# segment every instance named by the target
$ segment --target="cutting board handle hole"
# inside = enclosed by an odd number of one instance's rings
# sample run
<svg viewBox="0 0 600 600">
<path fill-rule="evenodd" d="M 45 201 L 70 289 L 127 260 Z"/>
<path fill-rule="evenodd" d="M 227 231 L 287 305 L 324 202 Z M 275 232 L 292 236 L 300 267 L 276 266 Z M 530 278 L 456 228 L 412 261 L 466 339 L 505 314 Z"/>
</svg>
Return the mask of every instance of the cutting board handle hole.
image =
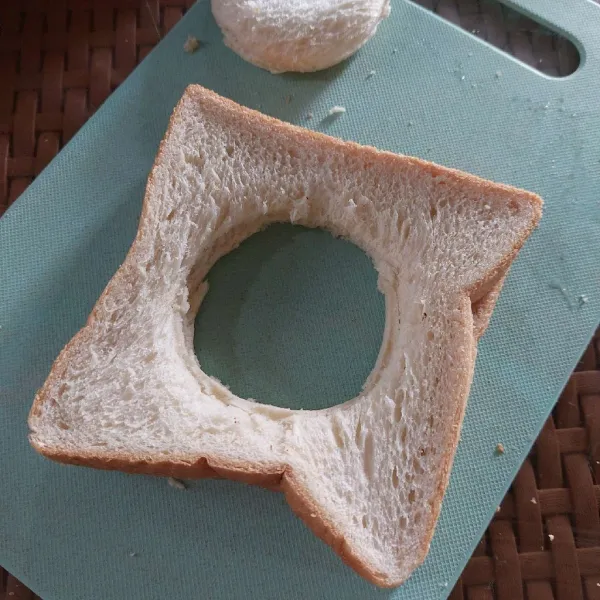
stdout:
<svg viewBox="0 0 600 600">
<path fill-rule="evenodd" d="M 563 35 L 510 7 L 504 5 L 498 0 L 423 0 L 409 0 L 435 13 L 441 18 L 486 41 L 501 51 L 507 53 L 521 62 L 551 77 L 565 77 L 575 72 L 580 65 L 580 55 L 574 43 Z"/>
</svg>

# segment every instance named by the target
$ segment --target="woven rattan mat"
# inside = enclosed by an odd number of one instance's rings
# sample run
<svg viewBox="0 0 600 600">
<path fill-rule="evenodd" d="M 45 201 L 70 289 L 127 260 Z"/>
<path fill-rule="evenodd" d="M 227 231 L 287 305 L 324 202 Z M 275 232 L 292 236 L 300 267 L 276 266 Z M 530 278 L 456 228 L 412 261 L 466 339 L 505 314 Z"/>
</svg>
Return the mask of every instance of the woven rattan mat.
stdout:
<svg viewBox="0 0 600 600">
<path fill-rule="evenodd" d="M 30 1 L 0 0 L 0 216 L 81 126 L 184 13 L 193 0 L 66 0 Z M 600 600 L 600 337 L 598 333 L 585 353 L 523 467 L 450 596 L 452 600 Z M 419 3 L 549 75 L 567 75 L 577 68 L 577 53 L 569 42 L 543 32 L 534 22 L 511 13 L 491 0 L 419 0 Z M 0 600 L 30 600 L 37 597 L 0 567 Z"/>
</svg>

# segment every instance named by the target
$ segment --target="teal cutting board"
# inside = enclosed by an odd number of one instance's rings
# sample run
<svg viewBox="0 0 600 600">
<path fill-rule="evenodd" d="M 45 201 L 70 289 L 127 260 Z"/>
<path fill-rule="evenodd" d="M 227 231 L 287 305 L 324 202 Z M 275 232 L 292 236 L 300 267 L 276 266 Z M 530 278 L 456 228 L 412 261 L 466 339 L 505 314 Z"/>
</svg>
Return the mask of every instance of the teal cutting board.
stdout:
<svg viewBox="0 0 600 600">
<path fill-rule="evenodd" d="M 446 597 L 541 427 L 600 318 L 600 7 L 587 0 L 523 0 L 513 3 L 574 40 L 582 56 L 579 70 L 563 80 L 546 77 L 405 0 L 398 0 L 375 38 L 347 63 L 319 74 L 274 76 L 248 65 L 223 46 L 207 2 L 198 3 L 0 220 L 0 448 L 0 563 L 47 600 L 130 599 L 434 599 Z M 146 178 L 172 109 L 188 83 L 198 82 L 243 104 L 288 121 L 389 150 L 415 155 L 538 192 L 546 201 L 543 221 L 514 266 L 480 349 L 462 437 L 435 537 L 426 563 L 399 590 L 378 590 L 354 574 L 289 511 L 281 495 L 226 481 L 195 482 L 186 492 L 166 486 L 166 480 L 58 466 L 36 455 L 27 444 L 26 418 L 35 390 L 42 383 L 58 351 L 84 322 L 98 295 L 126 253 L 135 232 Z M 202 365 L 241 394 L 309 409 L 342 401 L 358 391 L 375 359 L 383 325 L 383 305 L 372 266 L 359 250 L 326 234 L 282 226 L 259 235 L 217 265 L 210 276 L 212 289 L 197 322 Z M 184 54 L 182 45 L 190 32 L 205 42 L 194 55 Z M 346 106 L 346 113 L 334 119 L 325 117 L 333 104 Z M 493 454 L 498 441 L 507 449 L 503 457 Z"/>
</svg>

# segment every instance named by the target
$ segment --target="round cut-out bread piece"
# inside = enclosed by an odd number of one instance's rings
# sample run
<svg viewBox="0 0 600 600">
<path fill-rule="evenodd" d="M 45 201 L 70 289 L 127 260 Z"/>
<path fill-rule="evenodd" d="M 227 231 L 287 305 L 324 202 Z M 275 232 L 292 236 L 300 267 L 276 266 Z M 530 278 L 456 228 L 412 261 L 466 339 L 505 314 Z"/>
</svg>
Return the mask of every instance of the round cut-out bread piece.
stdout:
<svg viewBox="0 0 600 600">
<path fill-rule="evenodd" d="M 389 14 L 389 0 L 303 0 L 291 2 L 284 0 L 212 0 L 212 11 L 216 21 L 223 32 L 225 44 L 247 61 L 275 73 L 290 71 L 307 72 L 322 70 L 338 63 L 352 55 L 374 35 L 381 20 Z"/>
<path fill-rule="evenodd" d="M 198 86 L 189 87 L 176 108 L 149 178 L 138 234 L 128 256 L 103 293 L 85 326 L 62 351 L 34 402 L 29 419 L 31 445 L 56 461 L 185 478 L 222 476 L 283 490 L 293 510 L 354 569 L 379 586 L 394 586 L 403 582 L 425 557 L 435 527 L 456 446 L 474 368 L 477 337 L 483 332 L 509 265 L 541 216 L 541 201 L 535 195 L 417 160 L 341 141 L 285 124 L 234 104 Z M 283 221 L 324 228 L 353 241 L 372 257 L 386 301 L 386 326 L 379 358 L 360 395 L 344 404 L 319 411 L 289 410 L 242 399 L 203 372 L 193 351 L 193 320 L 206 290 L 205 278 L 214 262 L 268 223 Z"/>
</svg>

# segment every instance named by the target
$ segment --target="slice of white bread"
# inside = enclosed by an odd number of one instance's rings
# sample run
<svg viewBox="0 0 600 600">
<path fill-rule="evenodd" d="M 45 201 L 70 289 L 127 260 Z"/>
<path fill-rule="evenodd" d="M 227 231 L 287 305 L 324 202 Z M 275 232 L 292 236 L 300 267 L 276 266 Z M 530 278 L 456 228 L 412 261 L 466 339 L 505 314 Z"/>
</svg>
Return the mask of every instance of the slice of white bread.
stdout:
<svg viewBox="0 0 600 600">
<path fill-rule="evenodd" d="M 223 32 L 225 44 L 247 61 L 275 73 L 290 71 L 307 72 L 325 69 L 340 62 L 353 54 L 375 34 L 379 22 L 389 14 L 389 0 L 276 0 L 212 0 L 211 8 L 216 21 Z"/>
<path fill-rule="evenodd" d="M 61 462 L 183 478 L 226 477 L 282 490 L 293 510 L 353 568 L 379 586 L 394 586 L 403 582 L 427 554 L 451 468 L 474 368 L 477 336 L 484 330 L 508 266 L 541 216 L 541 201 L 536 195 L 414 159 L 348 143 L 286 124 L 239 106 L 198 86 L 190 86 L 177 106 L 149 177 L 138 234 L 128 256 L 103 293 L 84 328 L 66 345 L 34 402 L 29 418 L 30 442 L 41 454 Z M 205 279 L 215 261 L 265 225 L 283 220 L 325 229 L 352 240 L 372 257 L 386 301 L 386 328 L 378 361 L 359 396 L 334 408 L 315 411 L 289 410 L 241 399 L 202 371 L 192 348 L 194 318 L 206 288 Z"/>
</svg>

